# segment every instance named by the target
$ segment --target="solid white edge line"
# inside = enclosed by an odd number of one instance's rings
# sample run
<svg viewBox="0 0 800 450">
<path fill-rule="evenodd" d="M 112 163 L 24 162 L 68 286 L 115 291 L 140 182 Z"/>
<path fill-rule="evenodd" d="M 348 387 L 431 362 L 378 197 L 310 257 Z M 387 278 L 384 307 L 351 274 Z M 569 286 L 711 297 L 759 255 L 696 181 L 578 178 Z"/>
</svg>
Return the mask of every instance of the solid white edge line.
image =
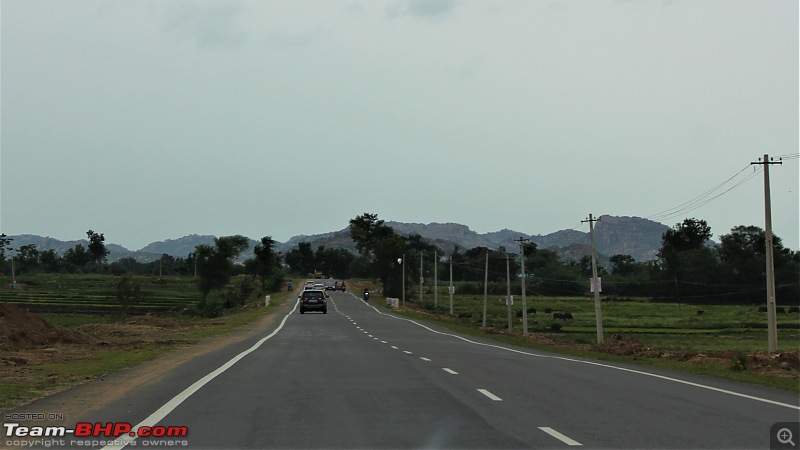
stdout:
<svg viewBox="0 0 800 450">
<path fill-rule="evenodd" d="M 537 427 L 546 433 L 568 445 L 573 446 L 582 446 L 582 444 L 572 439 L 553 429 L 549 427 Z"/>
<path fill-rule="evenodd" d="M 478 342 L 456 335 L 435 330 L 427 326 L 410 319 L 399 317 L 389 314 L 380 311 L 372 305 L 368 305 L 379 314 L 399 320 L 407 321 L 437 334 L 453 337 L 472 344 L 490 347 L 505 350 L 511 352 L 542 358 L 554 359 L 597 366 L 651 377 L 713 391 L 729 395 L 779 406 L 800 411 L 800 406 L 785 403 L 728 390 L 661 375 L 602 363 L 559 356 L 544 355 L 518 350 L 497 345 Z"/>
<path fill-rule="evenodd" d="M 494 401 L 502 401 L 502 399 L 489 391 L 485 389 L 477 389 L 477 391 L 478 391 L 487 397 Z"/>
<path fill-rule="evenodd" d="M 265 342 L 276 335 L 283 327 L 288 318 L 294 313 L 299 303 L 299 299 L 293 308 L 283 319 L 277 328 L 268 335 L 261 339 L 248 349 L 240 353 L 218 368 L 197 381 L 163 405 L 157 410 L 134 427 L 133 430 L 137 430 L 144 426 L 153 427 L 168 414 L 176 408 L 183 402 L 209 382 L 224 372 L 231 367 L 237 362 L 260 347 Z M 102 450 L 117 450 L 121 449 L 138 438 L 136 436 L 120 436 L 115 440 L 121 443 L 118 445 L 109 445 L 102 448 Z"/>
</svg>

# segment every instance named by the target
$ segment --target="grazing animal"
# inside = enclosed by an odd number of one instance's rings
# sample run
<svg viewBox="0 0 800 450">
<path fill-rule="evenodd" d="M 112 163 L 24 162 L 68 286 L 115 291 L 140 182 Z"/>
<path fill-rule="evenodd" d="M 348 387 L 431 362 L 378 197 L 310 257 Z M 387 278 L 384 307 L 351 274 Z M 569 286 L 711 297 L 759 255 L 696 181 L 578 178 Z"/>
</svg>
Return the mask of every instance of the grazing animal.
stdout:
<svg viewBox="0 0 800 450">
<path fill-rule="evenodd" d="M 527 309 L 527 313 L 530 314 L 535 314 L 537 312 L 535 308 L 534 307 L 530 307 Z"/>
<path fill-rule="evenodd" d="M 784 307 L 776 307 L 776 313 L 786 313 L 786 311 Z"/>
<path fill-rule="evenodd" d="M 788 312 L 791 313 L 800 313 L 800 306 L 793 306 L 789 308 Z"/>
<path fill-rule="evenodd" d="M 516 313 L 516 317 L 521 318 L 523 315 L 522 310 L 517 310 Z"/>
<path fill-rule="evenodd" d="M 568 320 L 566 319 L 572 320 L 574 319 L 572 314 L 570 313 L 564 313 L 563 316 L 563 320 Z"/>
<path fill-rule="evenodd" d="M 763 305 L 758 308 L 758 312 L 768 312 L 768 309 L 766 305 Z"/>
<path fill-rule="evenodd" d="M 564 317 L 563 313 L 553 313 L 553 318 L 555 319 L 559 319 L 564 320 Z"/>
<path fill-rule="evenodd" d="M 544 309 L 545 314 L 549 314 L 552 313 L 552 309 L 548 307 Z"/>
<path fill-rule="evenodd" d="M 704 313 L 704 311 L 702 310 L 697 310 L 696 315 L 703 315 Z"/>
</svg>

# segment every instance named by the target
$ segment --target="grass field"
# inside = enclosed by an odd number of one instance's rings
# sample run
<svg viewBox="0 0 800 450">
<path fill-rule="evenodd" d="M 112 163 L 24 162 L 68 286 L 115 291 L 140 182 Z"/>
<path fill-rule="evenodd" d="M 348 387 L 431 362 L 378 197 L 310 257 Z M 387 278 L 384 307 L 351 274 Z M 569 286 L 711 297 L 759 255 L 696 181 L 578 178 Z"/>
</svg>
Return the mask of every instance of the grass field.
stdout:
<svg viewBox="0 0 800 450">
<path fill-rule="evenodd" d="M 92 314 L 101 315 L 112 314 L 120 310 L 120 305 L 116 298 L 116 284 L 121 280 L 119 276 L 107 275 L 42 274 L 33 276 L 19 277 L 17 290 L 6 287 L 12 280 L 0 278 L 0 302 L 12 304 L 36 313 Z M 130 308 L 133 313 L 143 314 L 148 312 L 159 313 L 181 310 L 188 305 L 193 305 L 202 298 L 196 286 L 196 279 L 189 277 L 150 277 L 138 276 L 133 278 L 141 287 L 141 301 Z"/>
<path fill-rule="evenodd" d="M 676 350 L 710 350 L 765 351 L 767 347 L 767 314 L 758 312 L 758 306 L 748 305 L 699 305 L 651 302 L 645 298 L 632 301 L 601 303 L 601 312 L 604 334 L 607 338 L 616 333 L 632 336 L 647 346 Z M 584 344 L 596 343 L 595 306 L 589 299 L 581 297 L 551 297 L 529 296 L 527 300 L 527 308 L 536 308 L 536 312 L 528 315 L 528 331 L 550 333 L 555 340 Z M 778 351 L 800 350 L 800 314 L 778 314 Z M 454 316 L 470 315 L 461 321 L 477 326 L 482 325 L 483 296 L 456 296 L 454 298 Z M 508 317 L 507 308 L 502 299 L 489 296 L 487 303 L 487 326 L 502 329 L 508 329 Z M 439 294 L 438 299 L 438 308 L 432 308 L 433 296 L 423 299 L 427 308 L 443 314 L 449 313 L 449 295 Z M 522 310 L 520 297 L 516 296 L 512 311 L 512 326 L 514 331 L 522 332 L 522 324 L 517 312 Z M 552 318 L 555 312 L 571 313 L 574 319 L 562 320 Z M 551 313 L 543 312 L 549 308 Z"/>
</svg>

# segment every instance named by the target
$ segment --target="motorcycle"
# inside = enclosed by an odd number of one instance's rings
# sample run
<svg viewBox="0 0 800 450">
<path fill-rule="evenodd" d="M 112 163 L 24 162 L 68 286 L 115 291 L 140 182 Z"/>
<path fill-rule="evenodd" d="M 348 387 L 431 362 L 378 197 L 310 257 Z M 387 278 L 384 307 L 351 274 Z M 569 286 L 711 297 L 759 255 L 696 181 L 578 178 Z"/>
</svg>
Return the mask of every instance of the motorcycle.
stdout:
<svg viewBox="0 0 800 450">
<path fill-rule="evenodd" d="M 368 302 L 369 298 L 369 292 L 367 291 L 365 291 L 363 295 L 363 298 L 365 302 Z"/>
</svg>

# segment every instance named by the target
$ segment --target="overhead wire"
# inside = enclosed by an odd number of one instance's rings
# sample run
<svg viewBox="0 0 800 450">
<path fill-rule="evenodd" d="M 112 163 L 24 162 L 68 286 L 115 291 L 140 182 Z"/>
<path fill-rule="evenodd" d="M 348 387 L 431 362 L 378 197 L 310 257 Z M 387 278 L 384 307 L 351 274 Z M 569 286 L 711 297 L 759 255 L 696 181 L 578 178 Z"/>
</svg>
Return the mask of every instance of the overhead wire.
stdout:
<svg viewBox="0 0 800 450">
<path fill-rule="evenodd" d="M 709 203 L 748 181 L 762 172 L 764 168 L 758 167 L 752 172 L 736 182 L 731 186 L 726 186 L 748 169 L 751 165 L 747 165 L 735 174 L 704 193 L 692 199 L 677 206 L 646 217 L 648 219 L 659 221 L 667 220 L 687 213 L 699 208 Z"/>
</svg>

